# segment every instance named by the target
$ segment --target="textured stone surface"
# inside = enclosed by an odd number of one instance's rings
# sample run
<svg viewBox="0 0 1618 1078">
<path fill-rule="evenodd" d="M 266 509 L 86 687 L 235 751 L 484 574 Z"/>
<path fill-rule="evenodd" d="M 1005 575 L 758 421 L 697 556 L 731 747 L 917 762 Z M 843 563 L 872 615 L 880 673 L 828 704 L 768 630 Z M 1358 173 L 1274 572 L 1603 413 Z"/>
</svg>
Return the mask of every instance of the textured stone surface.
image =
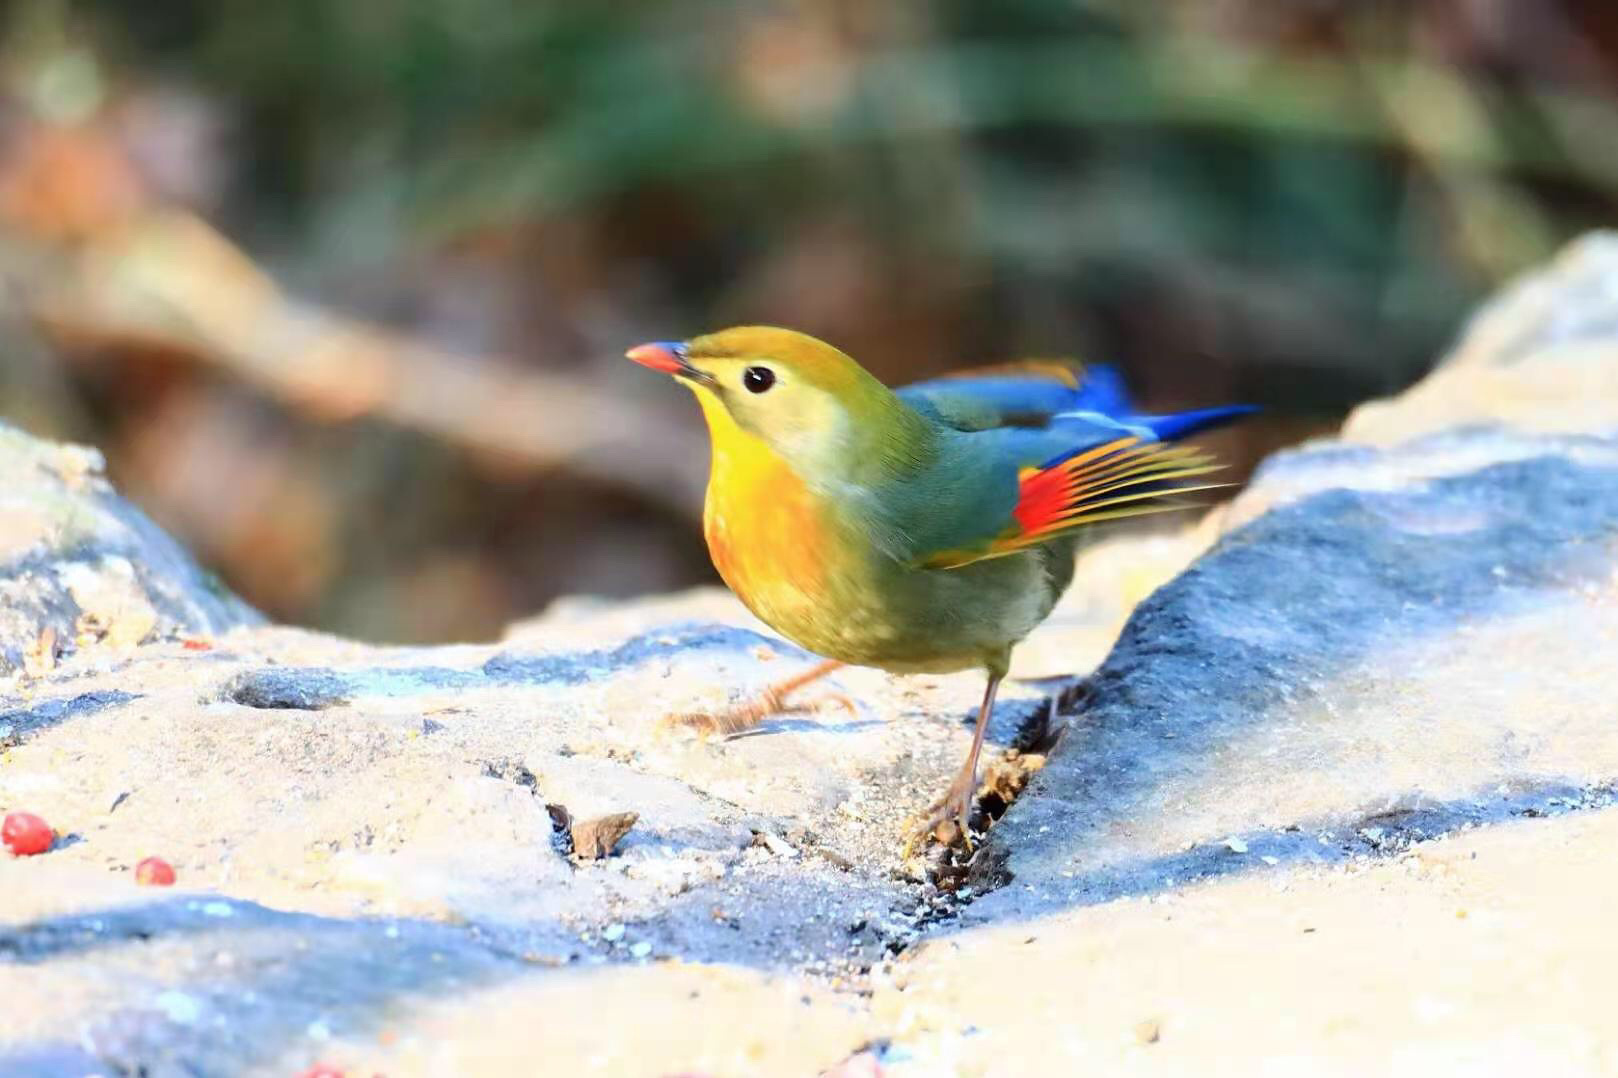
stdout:
<svg viewBox="0 0 1618 1078">
<path fill-rule="evenodd" d="M 1275 506 L 1222 538 L 1205 556 L 1138 607 L 1109 658 L 1085 684 L 1080 706 L 1042 772 L 992 835 L 979 871 L 1008 873 L 1018 884 L 977 905 L 972 914 L 1096 901 L 1253 865 L 1340 859 L 1360 850 L 1545 807 L 1554 798 L 1601 799 L 1618 774 L 1618 734 L 1610 705 L 1618 690 L 1618 441 L 1473 430 L 1418 440 L 1391 451 L 1326 445 L 1279 456 L 1242 497 Z"/>
<path fill-rule="evenodd" d="M 847 669 L 829 685 L 859 705 L 784 716 L 731 741 L 698 741 L 661 728 L 664 715 L 719 704 L 810 663 L 713 590 L 619 605 L 571 600 L 487 647 L 383 648 L 261 625 L 103 484 L 94 455 L 0 434 L 0 810 L 40 811 L 60 832 L 50 854 L 0 862 L 0 1074 L 289 1074 L 321 1058 L 362 1074 L 812 1074 L 869 1049 L 890 1078 L 1076 1072 L 1611 1072 L 1618 1041 L 1608 1030 L 1618 770 L 1618 425 L 1607 390 L 1618 360 L 1618 247 L 1597 236 L 1478 316 L 1447 363 L 1407 396 L 1359 412 L 1344 437 L 1275 456 L 1235 502 L 1189 528 L 1108 536 L 1082 553 L 1074 591 L 1022 651 L 991 730 L 990 757 L 1045 724 L 1055 695 L 1075 702 L 1046 764 L 980 848 L 962 901 L 947 899 L 896 856 L 903 826 L 958 766 L 981 685 L 975 676 L 898 678 Z M 636 820 L 606 858 L 573 857 L 566 825 L 623 812 Z M 157 853 L 179 870 L 172 892 L 135 887 L 133 864 Z M 44 662 L 37 643 L 45 626 L 61 637 Z"/>
<path fill-rule="evenodd" d="M 260 620 L 252 610 L 232 596 L 143 514 L 114 493 L 104 477 L 101 454 L 84 447 L 48 444 L 0 423 L 0 645 L 0 678 L 21 669 L 26 661 L 51 663 L 59 651 L 72 649 L 81 635 L 125 649 L 146 641 L 186 632 L 214 632 Z"/>
<path fill-rule="evenodd" d="M 1004 919 L 929 941 L 875 990 L 871 1005 L 877 1027 L 890 1037 L 885 1078 L 1070 1074 L 1191 1075 L 1606 1075 L 1618 1070 L 1618 1038 L 1609 1019 L 1618 939 L 1610 930 L 1618 810 L 1570 813 L 1557 808 L 1552 817 L 1474 829 L 1392 853 L 1365 850 L 1343 864 L 1265 867 L 1255 859 L 1215 880 L 1027 918 Z"/>
<path fill-rule="evenodd" d="M 852 694 L 860 706 L 784 716 L 734 740 L 705 742 L 661 728 L 668 713 L 715 705 L 801 669 L 811 658 L 765 634 L 727 594 L 705 591 L 637 604 L 569 603 L 489 647 L 378 648 L 285 628 L 247 627 L 174 639 L 152 632 L 138 648 L 106 637 L 75 644 L 49 670 L 17 673 L 0 688 L 0 811 L 24 807 L 46 816 L 62 837 L 46 856 L 0 862 L 0 997 L 28 1000 L 0 1035 L 0 1071 L 79 1074 L 89 1058 L 112 1070 L 147 1065 L 215 1074 L 308 1065 L 330 1037 L 365 1043 L 383 1019 L 472 986 L 505 986 L 502 1007 L 562 999 L 554 971 L 710 961 L 755 968 L 741 984 L 781 986 L 783 1032 L 801 1022 L 840 1033 L 832 1043 L 754 1044 L 746 1058 L 794 1057 L 787 1073 L 829 1065 L 861 1043 L 866 1020 L 797 1013 L 803 970 L 847 984 L 912 942 L 943 901 L 899 862 L 904 821 L 941 789 L 965 752 L 981 681 L 972 675 L 894 680 L 873 671 L 845 671 L 828 688 Z M 628 812 L 636 822 L 601 860 L 573 857 L 556 805 L 577 821 Z M 1047 708 L 1041 688 L 1012 688 L 992 730 L 997 745 Z M 157 853 L 177 868 L 177 897 L 132 886 L 134 863 Z M 682 1060 L 729 1060 L 742 1048 L 706 1039 L 670 1041 Z M 723 975 L 686 978 L 736 997 Z M 644 1073 L 646 1058 L 621 1057 L 622 1073 Z M 673 990 L 630 978 L 660 1000 Z"/>
</svg>

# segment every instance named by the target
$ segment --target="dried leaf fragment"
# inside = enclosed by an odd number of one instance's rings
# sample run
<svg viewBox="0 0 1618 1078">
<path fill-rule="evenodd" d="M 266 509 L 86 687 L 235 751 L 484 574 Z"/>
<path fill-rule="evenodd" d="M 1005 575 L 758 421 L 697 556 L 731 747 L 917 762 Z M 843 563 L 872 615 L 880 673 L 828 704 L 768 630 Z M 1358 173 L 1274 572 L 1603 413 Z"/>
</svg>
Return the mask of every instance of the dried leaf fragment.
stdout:
<svg viewBox="0 0 1618 1078">
<path fill-rule="evenodd" d="M 638 819 L 638 813 L 625 812 L 609 814 L 587 820 L 571 822 L 570 829 L 575 855 L 582 859 L 595 860 L 609 856 L 617 844 L 633 827 Z"/>
</svg>

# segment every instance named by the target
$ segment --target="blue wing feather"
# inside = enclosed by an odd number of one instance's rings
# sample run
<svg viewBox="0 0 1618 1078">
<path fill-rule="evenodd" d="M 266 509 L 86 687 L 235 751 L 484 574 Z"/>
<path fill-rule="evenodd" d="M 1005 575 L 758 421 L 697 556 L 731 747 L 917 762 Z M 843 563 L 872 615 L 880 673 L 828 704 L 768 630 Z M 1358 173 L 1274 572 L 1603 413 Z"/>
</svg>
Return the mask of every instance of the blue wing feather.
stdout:
<svg viewBox="0 0 1618 1078">
<path fill-rule="evenodd" d="M 1174 441 L 1207 430 L 1212 429 L 1258 411 L 1255 405 L 1231 405 L 1183 412 L 1162 416 L 1130 416 L 1123 421 L 1128 425 L 1145 427 L 1160 441 Z"/>
<path fill-rule="evenodd" d="M 917 563 L 948 567 L 1008 552 L 1062 533 L 1068 525 L 1155 510 L 1141 503 L 1197 488 L 1185 482 L 1210 469 L 1211 459 L 1173 448 L 1131 451 L 1126 447 L 1171 442 L 1227 423 L 1257 410 L 1241 404 L 1159 416 L 1137 414 L 1117 372 L 1109 367 L 1070 368 L 1034 362 L 921 382 L 896 391 L 903 401 L 948 429 L 941 456 L 926 479 L 912 482 L 915 508 L 902 529 L 912 540 Z M 1025 480 L 1053 469 L 1038 511 L 1025 502 L 1036 488 Z M 1084 470 L 1066 487 L 1058 476 Z"/>
<path fill-rule="evenodd" d="M 1119 373 L 1107 366 L 1066 369 L 1067 378 L 1053 377 L 1051 372 L 1065 370 L 1055 365 L 1032 365 L 1022 374 L 1013 367 L 991 369 L 981 374 L 970 373 L 919 382 L 896 391 L 904 402 L 959 430 L 983 430 L 1005 427 L 1044 427 L 1057 415 L 1067 412 L 1094 412 L 1113 417 L 1127 414 L 1132 407 Z"/>
</svg>

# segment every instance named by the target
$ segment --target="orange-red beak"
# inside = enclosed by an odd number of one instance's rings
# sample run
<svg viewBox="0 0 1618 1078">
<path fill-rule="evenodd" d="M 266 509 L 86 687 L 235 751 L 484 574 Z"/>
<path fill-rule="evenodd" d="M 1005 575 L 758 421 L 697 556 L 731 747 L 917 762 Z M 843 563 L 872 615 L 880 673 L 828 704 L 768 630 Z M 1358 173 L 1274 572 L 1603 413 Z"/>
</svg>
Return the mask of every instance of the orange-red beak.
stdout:
<svg viewBox="0 0 1618 1078">
<path fill-rule="evenodd" d="M 685 381 L 712 388 L 718 385 L 713 375 L 691 364 L 684 343 L 672 341 L 655 341 L 634 347 L 626 353 L 627 358 L 648 368 L 670 374 Z"/>
<path fill-rule="evenodd" d="M 658 341 L 642 344 L 630 349 L 626 353 L 626 357 L 635 362 L 651 369 L 673 374 L 690 371 L 689 365 L 682 359 L 683 346 L 677 342 Z"/>
</svg>

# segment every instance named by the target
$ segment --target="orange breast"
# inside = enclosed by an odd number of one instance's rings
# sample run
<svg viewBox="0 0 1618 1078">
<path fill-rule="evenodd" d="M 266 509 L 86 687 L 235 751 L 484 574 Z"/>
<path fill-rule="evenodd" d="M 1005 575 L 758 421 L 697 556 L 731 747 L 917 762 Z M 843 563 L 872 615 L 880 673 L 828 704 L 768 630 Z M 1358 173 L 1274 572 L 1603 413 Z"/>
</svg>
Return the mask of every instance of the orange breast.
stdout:
<svg viewBox="0 0 1618 1078">
<path fill-rule="evenodd" d="M 766 621 L 773 621 L 771 614 L 785 616 L 789 608 L 815 602 L 824 587 L 823 524 L 811 494 L 785 465 L 772 460 L 774 466 L 750 468 L 728 474 L 717 471 L 711 479 L 704 517 L 705 535 L 714 564 L 727 584 Z"/>
<path fill-rule="evenodd" d="M 712 410 L 704 400 L 713 441 L 713 459 L 704 516 L 705 535 L 712 559 L 722 578 L 755 614 L 782 633 L 801 640 L 810 623 L 825 614 L 820 608 L 826 599 L 827 520 L 816 498 L 784 462 L 762 442 L 736 427 L 717 405 Z"/>
</svg>

